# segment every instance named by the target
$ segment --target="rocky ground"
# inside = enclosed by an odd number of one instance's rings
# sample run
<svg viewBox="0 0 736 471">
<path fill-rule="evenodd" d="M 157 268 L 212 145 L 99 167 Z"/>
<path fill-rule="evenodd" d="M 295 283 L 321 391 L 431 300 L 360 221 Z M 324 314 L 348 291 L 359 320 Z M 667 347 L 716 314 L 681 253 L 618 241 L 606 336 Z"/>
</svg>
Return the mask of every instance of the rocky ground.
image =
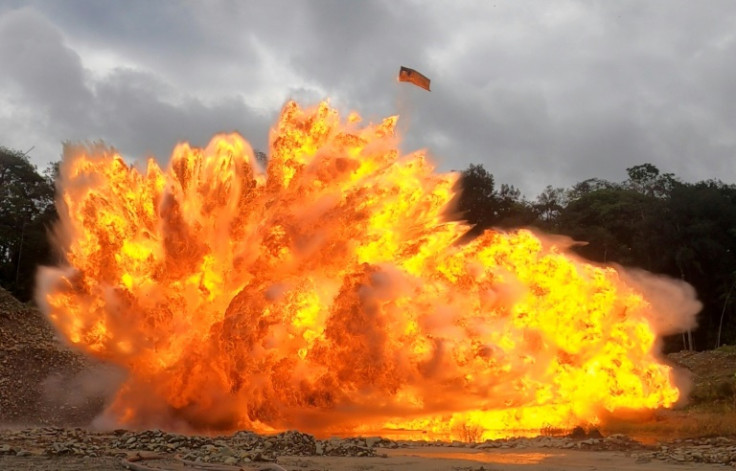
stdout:
<svg viewBox="0 0 736 471">
<path fill-rule="evenodd" d="M 0 288 L 0 424 L 14 424 L 31 423 L 41 425 L 66 425 L 75 426 L 87 424 L 102 409 L 105 391 L 89 391 L 81 401 L 79 396 L 66 396 L 57 392 L 68 390 L 72 386 L 83 386 L 82 382 L 85 376 L 95 374 L 95 370 L 106 367 L 94 363 L 66 347 L 56 336 L 45 317 L 37 310 L 20 303 L 6 291 Z"/>
<path fill-rule="evenodd" d="M 119 470 L 125 467 L 141 471 L 175 469 L 206 469 L 220 471 L 244 469 L 304 470 L 333 469 L 429 469 L 426 463 L 409 468 L 406 461 L 395 460 L 423 450 L 443 451 L 472 460 L 431 469 L 485 470 L 510 469 L 494 463 L 490 453 L 522 452 L 538 456 L 541 450 L 555 450 L 559 453 L 616 453 L 627 456 L 638 467 L 661 470 L 665 464 L 691 464 L 700 467 L 710 464 L 736 467 L 736 424 L 720 436 L 681 439 L 671 436 L 663 436 L 645 444 L 621 434 L 612 433 L 604 437 L 595 430 L 587 433 L 580 429 L 565 437 L 546 436 L 489 441 L 481 443 L 406 442 L 386 440 L 378 437 L 322 440 L 294 431 L 264 437 L 247 431 L 225 436 L 193 436 L 168 433 L 156 430 L 137 432 L 123 430 L 101 433 L 78 428 L 87 425 L 101 410 L 110 391 L 88 388 L 99 381 L 85 381 L 89 376 L 114 378 L 115 373 L 67 348 L 54 334 L 45 318 L 36 310 L 21 304 L 0 288 L 0 469 L 76 470 L 81 469 Z M 695 402 L 736 400 L 736 349 L 725 349 L 715 352 L 682 352 L 670 356 L 670 362 L 690 371 L 695 386 L 692 393 Z M 84 394 L 65 397 L 63 391 L 87 388 Z M 365 459 L 362 463 L 343 464 L 339 459 Z M 383 465 L 370 460 L 387 457 Z M 546 469 L 567 469 L 563 461 L 559 468 L 551 466 Z M 485 463 L 472 464 L 481 455 Z M 581 454 L 575 458 L 580 465 Z"/>
<path fill-rule="evenodd" d="M 281 456 L 375 456 L 377 446 L 397 446 L 388 441 L 377 438 L 364 438 L 317 440 L 311 435 L 290 431 L 270 436 L 264 436 L 244 431 L 226 436 L 197 436 L 166 433 L 159 430 L 136 432 L 121 430 L 108 433 L 97 433 L 78 428 L 37 427 L 33 428 L 0 431 L 0 455 L 45 457 L 62 456 L 75 456 L 88 458 L 111 457 L 141 461 L 163 459 L 176 459 L 182 462 L 213 463 L 224 465 L 243 465 L 251 463 L 274 463 Z"/>
<path fill-rule="evenodd" d="M 0 468 L 7 469 L 16 468 L 24 463 L 33 463 L 36 469 L 64 469 L 65 464 L 102 469 L 121 469 L 126 466 L 136 469 L 216 469 L 222 471 L 242 469 L 325 469 L 310 466 L 310 457 L 377 457 L 400 456 L 395 450 L 404 449 L 406 456 L 421 455 L 421 449 L 438 449 L 449 450 L 443 457 L 451 456 L 452 452 L 467 459 L 467 452 L 526 452 L 532 455 L 548 449 L 555 450 L 610 452 L 623 452 L 638 464 L 660 461 L 673 464 L 716 464 L 736 467 L 736 437 L 721 437 L 681 440 L 655 445 L 645 445 L 622 435 L 595 438 L 551 437 L 523 438 L 496 440 L 475 444 L 460 443 L 391 441 L 377 437 L 319 440 L 309 435 L 291 431 L 271 436 L 262 436 L 247 432 L 238 432 L 232 435 L 208 437 L 179 435 L 156 430 L 139 432 L 120 430 L 109 433 L 96 433 L 77 428 L 38 427 L 18 430 L 5 430 L 0 432 Z"/>
<path fill-rule="evenodd" d="M 711 403 L 715 401 L 730 402 L 736 406 L 736 345 L 713 350 L 700 352 L 688 351 L 683 351 L 667 355 L 670 362 L 677 366 L 686 370 L 689 374 L 693 384 L 689 396 L 691 403 Z"/>
</svg>

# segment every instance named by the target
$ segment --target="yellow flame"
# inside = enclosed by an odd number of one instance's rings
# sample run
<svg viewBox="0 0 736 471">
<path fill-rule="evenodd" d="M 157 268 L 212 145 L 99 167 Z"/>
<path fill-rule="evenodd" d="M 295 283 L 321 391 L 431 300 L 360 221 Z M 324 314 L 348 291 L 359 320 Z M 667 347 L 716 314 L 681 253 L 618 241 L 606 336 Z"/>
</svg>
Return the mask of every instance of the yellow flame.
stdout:
<svg viewBox="0 0 736 471">
<path fill-rule="evenodd" d="M 479 430 L 483 438 L 512 435 L 518 431 L 598 422 L 601 411 L 670 407 L 680 395 L 670 378 L 670 368 L 657 360 L 653 348 L 656 338 L 649 321 L 653 310 L 639 292 L 622 282 L 615 269 L 584 264 L 528 231 L 488 232 L 464 245 L 457 243 L 469 227 L 445 220 L 457 174 L 437 174 L 422 153 L 399 155 L 395 116 L 379 124 L 362 126 L 356 113 L 344 121 L 325 103 L 310 111 L 289 102 L 271 134 L 270 157 L 265 173 L 256 165 L 250 145 L 238 135 L 217 135 L 204 150 L 181 143 L 174 151 L 167 172 L 150 160 L 145 173 L 127 165 L 119 155 L 107 149 L 72 149 L 61 167 L 60 227 L 72 271 L 56 271 L 56 282 L 46 295 L 52 320 L 71 342 L 95 356 L 124 366 L 131 374 L 108 412 L 129 425 L 164 426 L 185 420 L 191 427 L 270 431 L 297 428 L 322 435 L 378 430 L 399 436 L 417 429 L 435 437 L 458 437 L 458 428 Z"/>
</svg>

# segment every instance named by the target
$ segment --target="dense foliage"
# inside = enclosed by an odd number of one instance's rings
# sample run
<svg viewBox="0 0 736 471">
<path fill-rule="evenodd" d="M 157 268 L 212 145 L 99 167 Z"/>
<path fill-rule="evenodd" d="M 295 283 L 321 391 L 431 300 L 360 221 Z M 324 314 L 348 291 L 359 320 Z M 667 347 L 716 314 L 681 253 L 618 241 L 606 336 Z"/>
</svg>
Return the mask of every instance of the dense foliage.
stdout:
<svg viewBox="0 0 736 471">
<path fill-rule="evenodd" d="M 515 187 L 505 184 L 497 186 L 493 175 L 480 165 L 471 165 L 462 174 L 459 184 L 463 190 L 457 200 L 456 215 L 474 225 L 468 239 L 488 228 L 534 227 L 547 232 L 562 234 L 586 243 L 573 247 L 577 253 L 592 261 L 638 267 L 684 280 L 694 286 L 703 305 L 698 329 L 690 336 L 668 338 L 668 349 L 692 348 L 705 349 L 736 342 L 736 186 L 713 180 L 685 184 L 671 174 L 663 174 L 651 163 L 628 168 L 628 179 L 618 183 L 593 178 L 578 183 L 567 189 L 548 186 L 532 201 L 527 201 Z M 37 266 L 59 262 L 49 243 L 49 230 L 57 216 L 54 204 L 54 165 L 42 176 L 23 153 L 0 147 L 0 285 L 25 302 L 32 298 Z"/>
<path fill-rule="evenodd" d="M 57 216 L 54 204 L 53 166 L 45 175 L 41 176 L 25 155 L 19 152 L 0 147 L 0 285 L 11 292 L 18 298 L 24 301 L 32 298 L 36 270 L 39 265 L 54 263 L 54 258 L 48 238 L 48 230 Z"/>
</svg>

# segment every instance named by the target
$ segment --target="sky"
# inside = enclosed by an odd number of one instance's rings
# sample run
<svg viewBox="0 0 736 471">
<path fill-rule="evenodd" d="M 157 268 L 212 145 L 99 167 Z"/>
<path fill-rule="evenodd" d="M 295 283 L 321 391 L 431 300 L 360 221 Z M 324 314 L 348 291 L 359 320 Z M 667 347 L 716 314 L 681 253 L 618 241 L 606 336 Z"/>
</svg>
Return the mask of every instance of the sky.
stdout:
<svg viewBox="0 0 736 471">
<path fill-rule="evenodd" d="M 133 162 L 153 155 L 164 165 L 177 141 L 204 147 L 214 133 L 237 131 L 257 149 L 267 151 L 269 130 L 288 99 L 308 107 L 326 99 L 342 112 L 356 111 L 370 123 L 398 113 L 404 153 L 425 148 L 439 171 L 461 170 L 480 163 L 501 183 L 513 185 L 532 201 L 548 185 L 565 188 L 591 177 L 623 182 L 627 168 L 647 162 L 688 182 L 712 179 L 736 183 L 736 3 L 731 0 L 624 0 L 346 1 L 340 0 L 288 1 L 6 0 L 0 0 L 0 146 L 26 152 L 39 169 L 60 158 L 63 142 L 105 141 Z M 432 79 L 431 93 L 396 80 L 401 65 L 416 69 Z"/>
</svg>

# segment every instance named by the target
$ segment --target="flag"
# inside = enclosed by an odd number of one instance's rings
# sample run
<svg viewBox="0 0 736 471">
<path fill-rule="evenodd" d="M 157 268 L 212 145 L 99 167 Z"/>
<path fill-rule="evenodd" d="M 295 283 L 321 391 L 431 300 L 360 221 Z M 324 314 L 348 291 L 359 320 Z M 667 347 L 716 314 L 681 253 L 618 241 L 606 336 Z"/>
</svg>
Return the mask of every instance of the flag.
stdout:
<svg viewBox="0 0 736 471">
<path fill-rule="evenodd" d="M 413 84 L 430 92 L 430 79 L 413 69 L 401 66 L 398 78 L 400 82 L 408 82 Z"/>
</svg>

